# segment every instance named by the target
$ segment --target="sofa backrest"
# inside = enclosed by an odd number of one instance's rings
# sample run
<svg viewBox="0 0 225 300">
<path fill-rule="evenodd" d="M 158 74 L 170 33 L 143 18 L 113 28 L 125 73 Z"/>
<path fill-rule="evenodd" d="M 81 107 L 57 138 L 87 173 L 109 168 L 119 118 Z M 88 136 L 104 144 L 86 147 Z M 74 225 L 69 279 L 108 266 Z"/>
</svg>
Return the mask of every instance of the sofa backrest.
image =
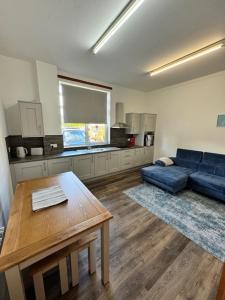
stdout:
<svg viewBox="0 0 225 300">
<path fill-rule="evenodd" d="M 203 157 L 202 162 L 215 165 L 216 163 L 216 165 L 221 164 L 225 165 L 225 155 L 221 154 L 220 154 L 205 152 L 203 155 Z"/>
<path fill-rule="evenodd" d="M 177 150 L 177 154 L 175 160 L 174 160 L 176 165 L 183 167 L 192 169 L 193 170 L 197 170 L 200 162 L 202 160 L 203 152 L 199 151 L 190 150 L 178 148 Z"/>
<path fill-rule="evenodd" d="M 203 152 L 199 151 L 184 149 L 178 148 L 177 151 L 176 157 L 178 158 L 187 160 L 197 162 L 195 163 L 199 163 L 202 159 L 203 155 Z"/>
<path fill-rule="evenodd" d="M 213 174 L 219 176 L 225 177 L 225 155 L 221 154 L 220 154 L 205 152 L 203 156 L 202 162 L 199 166 L 199 171 L 205 172 L 211 174 Z"/>
</svg>

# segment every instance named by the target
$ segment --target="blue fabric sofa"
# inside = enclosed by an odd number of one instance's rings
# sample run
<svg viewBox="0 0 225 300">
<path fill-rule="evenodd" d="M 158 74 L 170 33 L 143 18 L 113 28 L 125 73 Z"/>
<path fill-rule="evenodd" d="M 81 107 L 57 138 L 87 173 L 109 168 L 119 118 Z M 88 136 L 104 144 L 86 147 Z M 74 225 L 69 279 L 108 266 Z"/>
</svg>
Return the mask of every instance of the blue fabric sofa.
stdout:
<svg viewBox="0 0 225 300">
<path fill-rule="evenodd" d="M 177 149 L 176 157 L 170 158 L 174 161 L 174 165 L 169 167 L 157 166 L 158 165 L 142 168 L 141 173 L 143 180 L 149 182 L 158 186 L 172 193 L 176 193 L 183 189 L 187 186 L 189 175 L 198 170 L 198 166 L 201 160 L 202 160 L 203 152 L 183 149 Z"/>
<path fill-rule="evenodd" d="M 156 185 L 172 193 L 176 193 L 187 187 L 188 187 L 197 192 L 199 192 L 214 198 L 225 201 L 225 155 L 205 152 L 182 149 L 177 149 L 176 157 L 170 158 L 174 161 L 174 165 L 168 167 L 158 166 L 156 165 L 143 168 L 141 172 L 143 180 Z"/>
<path fill-rule="evenodd" d="M 225 201 L 225 155 L 205 152 L 203 158 L 200 164 L 197 172 L 190 174 L 188 183 L 189 187 L 193 190 L 218 199 Z"/>
</svg>

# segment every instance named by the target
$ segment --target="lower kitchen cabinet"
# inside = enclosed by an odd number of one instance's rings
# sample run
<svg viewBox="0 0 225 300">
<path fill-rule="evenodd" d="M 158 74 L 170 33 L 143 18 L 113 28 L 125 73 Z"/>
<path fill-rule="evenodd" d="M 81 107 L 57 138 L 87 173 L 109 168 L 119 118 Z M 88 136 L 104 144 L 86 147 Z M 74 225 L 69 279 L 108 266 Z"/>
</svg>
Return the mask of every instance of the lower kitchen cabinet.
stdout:
<svg viewBox="0 0 225 300">
<path fill-rule="evenodd" d="M 44 177 L 48 175 L 47 162 L 45 161 L 35 161 L 37 162 L 33 162 L 19 163 L 14 165 L 14 168 L 15 180 L 17 182 L 32 179 L 42 177 Z"/>
<path fill-rule="evenodd" d="M 154 147 L 145 147 L 144 150 L 143 162 L 144 164 L 148 164 L 149 162 L 149 164 L 153 162 Z"/>
<path fill-rule="evenodd" d="M 56 158 L 58 159 L 54 159 L 48 160 L 48 174 L 49 176 L 54 175 L 65 172 L 72 171 L 73 171 L 73 163 L 72 158 Z"/>
<path fill-rule="evenodd" d="M 133 163 L 134 153 L 134 149 L 129 149 L 131 150 L 125 150 L 121 151 L 120 158 L 120 169 L 123 170 L 131 168 L 135 165 Z"/>
<path fill-rule="evenodd" d="M 14 189 L 17 182 L 37 178 L 54 175 L 65 172 L 72 171 L 81 179 L 84 180 L 106 175 L 117 172 L 146 164 L 149 164 L 153 162 L 153 157 L 154 147 L 143 147 L 141 148 L 129 149 L 125 150 L 99 153 L 95 154 L 81 155 L 74 157 L 66 157 L 54 159 L 50 159 L 46 161 L 37 161 L 13 164 L 10 165 L 13 183 Z"/>
<path fill-rule="evenodd" d="M 73 159 L 73 170 L 76 175 L 81 179 L 88 179 L 92 177 L 94 177 L 94 155 L 81 155 L 74 158 Z"/>
<path fill-rule="evenodd" d="M 144 160 L 144 148 L 138 148 L 134 150 L 134 166 L 138 166 L 143 164 L 145 163 Z"/>
<path fill-rule="evenodd" d="M 106 153 L 102 153 L 96 154 L 94 156 L 94 176 L 100 176 L 104 175 L 108 173 L 108 161 L 109 153 L 104 152 Z"/>
<path fill-rule="evenodd" d="M 115 151 L 113 152 L 109 152 L 108 155 L 108 169 L 109 173 L 118 172 L 120 169 L 120 157 L 121 151 Z"/>
</svg>

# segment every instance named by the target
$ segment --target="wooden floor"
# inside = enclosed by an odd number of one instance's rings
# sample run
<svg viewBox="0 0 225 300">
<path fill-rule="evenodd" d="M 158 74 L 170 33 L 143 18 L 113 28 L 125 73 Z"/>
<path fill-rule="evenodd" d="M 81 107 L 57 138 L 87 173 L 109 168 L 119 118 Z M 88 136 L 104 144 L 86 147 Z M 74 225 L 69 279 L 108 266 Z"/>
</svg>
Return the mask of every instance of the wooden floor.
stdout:
<svg viewBox="0 0 225 300">
<path fill-rule="evenodd" d="M 128 188 L 140 184 L 141 180 L 139 174 L 136 170 L 135 172 L 123 174 L 96 182 L 87 184 L 90 189 L 111 212 L 115 216 L 111 223 L 110 234 L 110 284 L 105 288 L 101 283 L 100 260 L 100 247 L 98 239 L 97 252 L 97 273 L 89 277 L 87 269 L 87 255 L 85 252 L 80 258 L 80 282 L 79 286 L 72 289 L 63 297 L 60 298 L 59 284 L 56 284 L 57 273 L 53 273 L 46 278 L 46 286 L 48 299 L 70 299 L 89 300 L 93 299 L 106 300 L 104 299 L 125 300 L 146 299 L 167 300 L 196 299 L 200 300 L 215 299 L 216 291 L 218 286 L 222 265 L 222 263 L 218 260 L 181 234 L 130 199 L 122 191 Z M 30 289 L 28 292 L 29 299 L 33 299 L 33 293 Z"/>
</svg>

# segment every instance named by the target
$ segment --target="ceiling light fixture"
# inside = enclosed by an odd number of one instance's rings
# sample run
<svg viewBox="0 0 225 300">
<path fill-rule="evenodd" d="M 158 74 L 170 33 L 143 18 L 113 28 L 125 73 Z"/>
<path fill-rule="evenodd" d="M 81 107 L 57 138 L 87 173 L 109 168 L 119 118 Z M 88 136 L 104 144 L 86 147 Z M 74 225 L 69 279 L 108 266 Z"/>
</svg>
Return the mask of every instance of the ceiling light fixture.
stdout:
<svg viewBox="0 0 225 300">
<path fill-rule="evenodd" d="M 221 49 L 224 45 L 225 47 L 225 40 L 221 40 L 217 42 L 205 47 L 198 50 L 194 52 L 180 58 L 162 66 L 151 71 L 149 73 L 150 76 L 154 76 L 160 73 L 175 67 L 197 58 L 215 51 Z"/>
<path fill-rule="evenodd" d="M 95 55 L 103 46 L 115 33 L 127 20 L 140 6 L 145 0 L 131 0 L 118 16 L 106 30 L 99 39 L 93 47 L 92 51 Z"/>
</svg>

